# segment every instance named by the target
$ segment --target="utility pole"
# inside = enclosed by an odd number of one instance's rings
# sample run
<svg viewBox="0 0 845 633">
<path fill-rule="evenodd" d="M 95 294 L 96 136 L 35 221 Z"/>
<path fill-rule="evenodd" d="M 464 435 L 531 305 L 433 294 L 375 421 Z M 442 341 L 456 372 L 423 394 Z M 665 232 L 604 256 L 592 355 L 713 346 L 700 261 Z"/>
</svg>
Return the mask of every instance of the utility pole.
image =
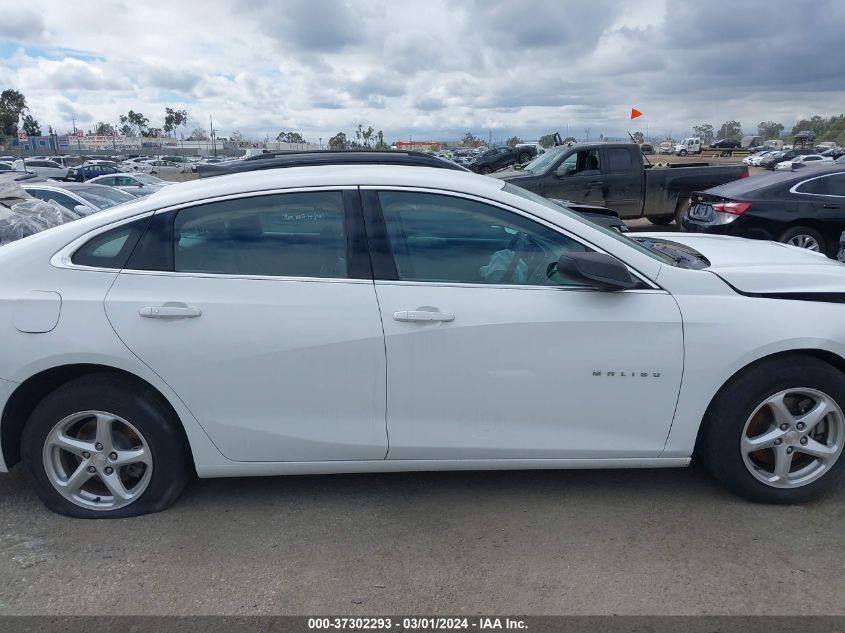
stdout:
<svg viewBox="0 0 845 633">
<path fill-rule="evenodd" d="M 213 121 L 211 115 L 209 116 L 210 124 L 211 138 L 212 140 L 213 154 L 215 157 L 217 156 L 215 132 L 213 126 Z"/>
</svg>

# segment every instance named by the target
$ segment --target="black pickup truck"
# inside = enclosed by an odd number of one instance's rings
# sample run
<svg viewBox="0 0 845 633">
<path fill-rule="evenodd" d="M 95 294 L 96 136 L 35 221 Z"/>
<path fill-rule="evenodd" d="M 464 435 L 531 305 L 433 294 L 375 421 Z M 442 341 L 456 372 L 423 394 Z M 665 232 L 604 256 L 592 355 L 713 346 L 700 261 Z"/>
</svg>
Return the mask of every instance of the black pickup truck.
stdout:
<svg viewBox="0 0 845 633">
<path fill-rule="evenodd" d="M 658 167 L 646 164 L 638 145 L 619 143 L 596 143 L 556 147 L 548 150 L 520 169 L 502 171 L 491 175 L 552 199 L 562 199 L 612 208 L 623 219 L 646 217 L 654 224 L 666 225 L 683 215 L 690 193 L 749 176 L 747 167 L 739 165 L 710 165 L 706 163 L 674 164 L 667 167 Z"/>
</svg>

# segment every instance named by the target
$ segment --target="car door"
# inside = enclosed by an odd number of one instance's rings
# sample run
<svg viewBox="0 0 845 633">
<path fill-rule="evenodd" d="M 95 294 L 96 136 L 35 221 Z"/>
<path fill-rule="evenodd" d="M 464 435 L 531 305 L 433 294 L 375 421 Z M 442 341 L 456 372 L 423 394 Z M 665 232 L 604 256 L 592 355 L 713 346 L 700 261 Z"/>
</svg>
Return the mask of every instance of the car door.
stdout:
<svg viewBox="0 0 845 633">
<path fill-rule="evenodd" d="M 812 218 L 818 222 L 813 225 L 821 230 L 823 237 L 827 243 L 825 251 L 829 256 L 834 257 L 837 251 L 840 237 L 845 229 L 845 173 L 834 173 L 810 177 L 793 186 L 790 190 L 798 200 L 800 218 Z M 804 172 L 811 170 L 807 168 Z"/>
<path fill-rule="evenodd" d="M 622 217 L 638 217 L 642 214 L 644 195 L 643 157 L 638 148 L 612 147 L 604 149 L 604 158 L 605 172 L 603 178 L 605 203 L 607 207 L 615 211 Z"/>
<path fill-rule="evenodd" d="M 382 460 L 386 455 L 385 398 L 386 368 L 382 326 L 365 248 L 360 241 L 363 232 L 353 215 L 359 206 L 357 191 L 334 189 L 245 196 L 190 205 L 174 211 L 158 212 L 107 296 L 105 306 L 110 323 L 127 347 L 174 389 L 225 457 L 239 461 Z"/>
<path fill-rule="evenodd" d="M 375 284 L 384 327 L 388 370 L 387 414 L 390 443 L 388 459 L 481 459 L 658 457 L 664 447 L 679 392 L 683 360 L 681 316 L 672 296 L 654 287 L 621 292 L 599 292 L 556 272 L 555 264 L 562 253 L 590 249 L 589 245 L 551 226 L 488 201 L 444 192 L 376 189 L 364 191 L 364 204 L 374 249 Z"/>
<path fill-rule="evenodd" d="M 560 158 L 543 181 L 541 187 L 543 196 L 549 198 L 570 200 L 576 202 L 585 202 L 601 206 L 606 204 L 604 181 L 602 169 L 601 153 L 598 148 L 577 150 L 562 154 Z"/>
</svg>

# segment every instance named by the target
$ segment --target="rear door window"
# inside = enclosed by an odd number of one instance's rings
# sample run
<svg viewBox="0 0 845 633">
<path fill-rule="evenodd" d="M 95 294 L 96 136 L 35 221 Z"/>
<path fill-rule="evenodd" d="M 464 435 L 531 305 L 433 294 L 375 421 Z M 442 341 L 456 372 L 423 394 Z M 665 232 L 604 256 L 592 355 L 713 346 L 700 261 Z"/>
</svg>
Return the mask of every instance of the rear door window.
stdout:
<svg viewBox="0 0 845 633">
<path fill-rule="evenodd" d="M 174 271 L 191 272 L 233 275 L 329 278 L 348 277 L 342 193 L 336 192 L 294 193 L 251 197 L 199 205 L 178 211 L 174 224 Z"/>
</svg>

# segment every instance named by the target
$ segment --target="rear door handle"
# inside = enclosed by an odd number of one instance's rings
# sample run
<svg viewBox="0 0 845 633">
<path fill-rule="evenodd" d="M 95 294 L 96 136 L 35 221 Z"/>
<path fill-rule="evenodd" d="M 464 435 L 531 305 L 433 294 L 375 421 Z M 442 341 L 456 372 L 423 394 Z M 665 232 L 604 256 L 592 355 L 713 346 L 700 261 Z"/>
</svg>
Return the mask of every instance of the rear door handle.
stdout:
<svg viewBox="0 0 845 633">
<path fill-rule="evenodd" d="M 449 322 L 454 321 L 455 315 L 450 313 L 446 313 L 438 311 L 414 310 L 395 311 L 393 315 L 394 320 L 401 322 Z"/>
<path fill-rule="evenodd" d="M 200 317 L 202 313 L 201 309 L 184 306 L 149 306 L 141 308 L 139 311 L 140 316 L 146 318 L 166 319 L 171 318 L 193 318 Z"/>
<path fill-rule="evenodd" d="M 601 181 L 592 181 L 588 182 L 589 187 L 590 186 L 598 186 L 603 184 L 603 182 Z"/>
<path fill-rule="evenodd" d="M 840 205 L 834 204 L 825 204 L 824 203 L 823 208 L 828 209 L 839 209 L 841 208 Z"/>
</svg>

